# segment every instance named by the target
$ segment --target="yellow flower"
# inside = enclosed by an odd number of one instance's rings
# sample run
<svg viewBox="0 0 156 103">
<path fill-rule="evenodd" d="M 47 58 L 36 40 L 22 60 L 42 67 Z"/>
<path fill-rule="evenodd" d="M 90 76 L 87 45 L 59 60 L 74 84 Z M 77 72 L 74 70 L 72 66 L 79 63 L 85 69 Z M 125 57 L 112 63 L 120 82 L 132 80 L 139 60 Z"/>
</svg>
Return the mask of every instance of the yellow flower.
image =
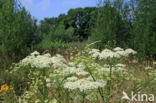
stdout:
<svg viewBox="0 0 156 103">
<path fill-rule="evenodd" d="M 9 88 L 7 84 L 5 84 L 1 86 L 1 90 L 4 91 L 2 90 L 8 91 Z"/>
<path fill-rule="evenodd" d="M 0 90 L 0 94 L 2 92 L 1 88 Z"/>
<path fill-rule="evenodd" d="M 13 90 L 13 88 L 10 88 L 8 89 Z"/>
<path fill-rule="evenodd" d="M 9 85 L 5 84 L 1 86 L 1 90 L 5 89 L 5 88 Z"/>
<path fill-rule="evenodd" d="M 0 89 L 0 94 L 1 92 L 0 96 L 5 95 L 8 90 L 13 90 L 13 88 L 10 88 L 7 84 L 3 84 L 5 85 L 2 85 Z"/>
<path fill-rule="evenodd" d="M 7 86 L 3 89 L 6 91 L 8 91 L 9 87 Z"/>
</svg>

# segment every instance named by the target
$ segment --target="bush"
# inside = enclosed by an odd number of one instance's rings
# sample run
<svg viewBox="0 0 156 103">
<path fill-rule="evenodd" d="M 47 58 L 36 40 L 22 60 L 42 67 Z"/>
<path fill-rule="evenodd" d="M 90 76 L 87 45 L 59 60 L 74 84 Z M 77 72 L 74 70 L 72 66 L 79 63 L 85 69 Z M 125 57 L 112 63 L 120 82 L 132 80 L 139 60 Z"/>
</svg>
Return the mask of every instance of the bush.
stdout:
<svg viewBox="0 0 156 103">
<path fill-rule="evenodd" d="M 77 40 L 75 39 L 77 38 L 73 35 L 74 33 L 74 29 L 71 27 L 67 29 L 66 29 L 63 27 L 65 26 L 60 24 L 56 29 L 55 31 L 51 31 L 49 34 L 52 41 L 60 40 L 65 42 L 69 42 Z"/>
</svg>

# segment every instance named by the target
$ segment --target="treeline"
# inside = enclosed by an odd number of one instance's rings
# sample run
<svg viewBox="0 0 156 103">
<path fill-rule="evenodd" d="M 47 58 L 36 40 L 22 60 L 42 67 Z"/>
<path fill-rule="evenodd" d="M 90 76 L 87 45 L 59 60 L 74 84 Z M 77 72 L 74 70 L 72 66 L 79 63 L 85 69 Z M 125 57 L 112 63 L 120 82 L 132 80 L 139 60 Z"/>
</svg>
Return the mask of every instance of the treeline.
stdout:
<svg viewBox="0 0 156 103">
<path fill-rule="evenodd" d="M 57 39 L 60 40 L 67 42 L 82 40 L 86 40 L 91 34 L 91 30 L 93 25 L 95 21 L 93 20 L 93 16 L 95 16 L 95 12 L 93 12 L 97 10 L 97 8 L 95 7 L 86 7 L 88 8 L 84 8 L 70 9 L 67 14 L 68 15 L 62 14 L 55 18 L 46 18 L 40 22 L 39 29 L 41 30 L 41 34 L 44 35 L 49 35 L 52 41 Z"/>
<path fill-rule="evenodd" d="M 0 0 L 0 56 L 5 55 L 6 55 L 9 57 L 15 56 L 24 55 L 29 48 L 31 48 L 31 46 L 39 42 L 38 28 L 36 24 L 37 20 L 36 20 L 32 18 L 30 13 L 26 11 L 27 10 L 23 7 L 21 7 L 20 2 L 19 2 L 16 0 Z"/>
<path fill-rule="evenodd" d="M 93 30 L 91 37 L 92 40 L 102 40 L 101 44 L 98 44 L 98 47 L 103 48 L 105 45 L 102 44 L 106 44 L 114 46 L 126 47 L 130 47 L 138 51 L 140 57 L 151 56 L 152 56 L 156 55 L 156 23 L 155 25 L 156 19 L 156 1 L 154 0 L 129 0 L 131 1 L 123 0 L 115 0 L 111 2 L 108 0 L 103 0 L 105 1 L 101 1 L 104 6 L 100 8 L 96 22 L 95 27 Z"/>
<path fill-rule="evenodd" d="M 61 15 L 57 18 L 46 18 L 40 22 L 39 28 L 40 28 L 42 36 L 43 35 L 47 35 L 51 40 L 52 41 L 56 40 L 56 39 L 68 42 L 75 41 L 79 41 L 88 40 L 92 42 L 94 41 L 98 41 L 100 40 L 101 42 L 96 44 L 96 47 L 102 49 L 106 47 L 112 47 L 119 46 L 125 48 L 131 47 L 132 48 L 138 51 L 139 55 L 141 58 L 152 56 L 154 57 L 156 54 L 156 1 L 154 0 L 129 0 L 131 1 L 123 0 L 99 0 L 99 2 L 98 7 L 79 8 L 75 9 L 70 9 L 66 15 L 64 14 Z"/>
<path fill-rule="evenodd" d="M 1 0 L 0 3 L 0 56 L 10 57 L 14 58 L 20 55 L 25 55 L 35 48 L 35 49 L 39 49 L 44 48 L 51 42 L 57 42 L 57 41 L 65 43 L 87 41 L 93 42 L 96 41 L 101 41 L 94 46 L 97 48 L 102 49 L 106 47 L 113 47 L 117 46 L 125 48 L 129 47 L 134 49 L 139 52 L 140 57 L 151 56 L 155 57 L 156 53 L 156 0 L 129 0 L 131 1 L 123 0 L 99 0 L 98 7 L 92 7 L 82 8 L 70 9 L 67 14 L 62 14 L 57 17 L 47 18 L 43 19 L 37 26 L 37 20 L 31 17 L 31 14 L 25 10 L 25 8 L 20 5 L 19 1 L 15 0 Z"/>
</svg>

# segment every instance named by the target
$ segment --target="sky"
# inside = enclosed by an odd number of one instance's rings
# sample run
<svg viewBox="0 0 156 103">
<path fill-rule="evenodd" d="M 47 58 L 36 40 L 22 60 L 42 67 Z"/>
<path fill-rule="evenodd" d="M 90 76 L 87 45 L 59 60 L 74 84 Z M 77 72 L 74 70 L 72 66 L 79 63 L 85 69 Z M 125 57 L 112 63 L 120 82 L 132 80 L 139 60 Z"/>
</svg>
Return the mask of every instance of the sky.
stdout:
<svg viewBox="0 0 156 103">
<path fill-rule="evenodd" d="M 20 0 L 21 4 L 30 12 L 32 16 L 39 20 L 43 20 L 46 17 L 58 17 L 60 14 L 65 13 L 65 14 L 67 13 L 69 9 L 74 8 L 83 7 L 81 8 L 88 7 L 95 7 L 97 2 L 97 0 Z"/>
</svg>

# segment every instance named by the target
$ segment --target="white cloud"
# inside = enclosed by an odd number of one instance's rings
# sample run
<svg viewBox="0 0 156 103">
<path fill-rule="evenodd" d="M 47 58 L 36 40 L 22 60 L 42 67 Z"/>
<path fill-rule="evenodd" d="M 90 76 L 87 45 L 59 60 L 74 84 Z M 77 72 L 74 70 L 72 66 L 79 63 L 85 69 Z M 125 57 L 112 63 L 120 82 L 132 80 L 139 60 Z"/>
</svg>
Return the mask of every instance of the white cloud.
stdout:
<svg viewBox="0 0 156 103">
<path fill-rule="evenodd" d="M 47 9 L 50 5 L 50 0 L 43 0 L 37 4 L 37 7 L 44 9 Z"/>
</svg>

